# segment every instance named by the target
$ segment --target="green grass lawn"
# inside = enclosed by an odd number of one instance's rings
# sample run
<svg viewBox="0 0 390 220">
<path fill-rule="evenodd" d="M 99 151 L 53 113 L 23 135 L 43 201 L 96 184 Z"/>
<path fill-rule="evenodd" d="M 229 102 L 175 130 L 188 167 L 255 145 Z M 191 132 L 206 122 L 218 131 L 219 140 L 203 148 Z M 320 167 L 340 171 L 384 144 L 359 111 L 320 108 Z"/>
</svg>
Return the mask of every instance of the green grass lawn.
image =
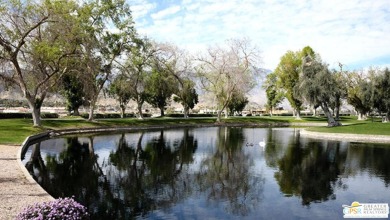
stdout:
<svg viewBox="0 0 390 220">
<path fill-rule="evenodd" d="M 307 129 L 310 131 L 322 132 L 333 133 L 346 133 L 359 134 L 380 135 L 390 135 L 390 123 L 373 122 L 369 121 L 365 121 L 365 122 L 354 123 L 337 127 L 314 127 Z"/>
<path fill-rule="evenodd" d="M 213 125 L 217 119 L 212 117 L 202 118 L 191 118 L 187 119 L 179 118 L 150 118 L 142 120 L 133 118 L 119 119 L 100 119 L 93 122 L 89 122 L 81 118 L 73 117 L 68 118 L 54 119 L 44 119 L 42 127 L 38 128 L 32 127 L 32 119 L 0 119 L 0 144 L 21 144 L 27 136 L 51 129 L 57 130 L 62 129 L 86 128 L 99 127 L 111 127 L 158 126 L 172 126 L 180 124 L 196 125 L 201 124 L 208 124 Z M 390 135 L 390 123 L 386 124 L 369 120 L 365 121 L 357 121 L 355 117 L 342 117 L 341 122 L 348 125 L 333 128 L 321 127 L 314 127 L 309 129 L 313 131 L 336 133 L 376 134 L 383 135 Z M 297 120 L 293 117 L 284 116 L 262 117 L 252 116 L 254 117 L 230 117 L 221 121 L 226 124 L 268 125 L 280 125 L 281 123 L 293 125 L 293 123 L 326 123 L 326 118 L 322 117 L 302 117 L 302 120 Z"/>
</svg>

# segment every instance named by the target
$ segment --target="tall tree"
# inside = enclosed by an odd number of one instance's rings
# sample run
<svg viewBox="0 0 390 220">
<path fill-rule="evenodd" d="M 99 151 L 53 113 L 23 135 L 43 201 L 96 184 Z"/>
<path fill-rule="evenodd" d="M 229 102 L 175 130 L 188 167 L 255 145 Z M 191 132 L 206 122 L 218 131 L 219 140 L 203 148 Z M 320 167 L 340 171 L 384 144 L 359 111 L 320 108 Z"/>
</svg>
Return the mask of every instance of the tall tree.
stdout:
<svg viewBox="0 0 390 220">
<path fill-rule="evenodd" d="M 147 98 L 146 83 L 148 75 L 150 75 L 151 64 L 156 52 L 156 48 L 150 40 L 146 38 L 141 38 L 136 36 L 132 45 L 127 51 L 127 55 L 125 59 L 124 64 L 120 67 L 120 71 L 125 74 L 128 78 L 129 90 L 130 94 L 130 98 L 136 102 L 138 114 L 137 115 L 138 118 L 143 119 L 142 107 Z"/>
<path fill-rule="evenodd" d="M 175 45 L 167 43 L 158 45 L 158 58 L 160 63 L 164 66 L 168 73 L 176 79 L 178 88 L 175 92 L 175 101 L 179 102 L 182 104 L 184 111 L 184 117 L 187 118 L 190 110 L 198 103 L 198 96 L 195 87 L 194 78 L 193 64 L 193 60 L 186 51 L 179 48 Z"/>
<path fill-rule="evenodd" d="M 131 98 L 131 93 L 130 84 L 128 78 L 125 74 L 120 74 L 115 77 L 115 78 L 111 83 L 108 90 L 108 93 L 118 101 L 120 106 L 121 112 L 121 118 L 125 118 L 125 113 L 126 107 L 129 102 Z"/>
<path fill-rule="evenodd" d="M 250 42 L 246 39 L 234 39 L 229 41 L 225 47 L 221 46 L 210 47 L 207 52 L 207 54 L 199 58 L 200 63 L 197 70 L 203 88 L 208 92 L 214 95 L 216 99 L 218 108 L 217 115 L 217 122 L 221 122 L 222 113 L 226 108 L 235 92 L 246 94 L 256 85 L 256 79 L 260 73 L 259 68 L 259 64 L 260 58 L 258 49 L 250 44 Z M 226 113 L 224 117 L 228 117 Z"/>
<path fill-rule="evenodd" d="M 41 126 L 40 111 L 43 102 L 47 94 L 58 81 L 61 75 L 66 72 L 66 66 L 67 58 L 76 52 L 77 44 L 79 40 L 80 29 L 76 24 L 76 19 L 74 13 L 76 6 L 73 1 L 28 1 L 16 0 L 12 1 L 0 1 L 0 59 L 2 71 L 0 71 L 0 78 L 17 87 L 21 90 L 24 97 L 27 101 L 32 113 L 33 121 L 34 126 Z"/>
<path fill-rule="evenodd" d="M 315 103 L 319 104 L 327 117 L 328 122 L 328 126 L 339 126 L 342 124 L 335 120 L 329 109 L 331 99 L 333 99 L 335 95 L 334 91 L 335 89 L 335 78 L 333 77 L 326 64 L 321 63 L 320 59 L 314 59 L 309 55 L 304 58 L 303 63 L 302 72 L 302 76 L 300 80 L 299 89 L 304 98 L 310 103 Z"/>
<path fill-rule="evenodd" d="M 358 120 L 365 120 L 366 118 L 366 114 L 370 111 L 372 106 L 371 101 L 371 97 L 367 95 L 369 87 L 370 87 L 368 78 L 363 73 L 355 72 L 345 72 L 345 78 L 348 86 L 347 87 L 347 102 L 354 107 L 358 114 Z"/>
<path fill-rule="evenodd" d="M 192 80 L 186 79 L 181 79 L 179 80 L 180 84 L 180 88 L 175 94 L 177 95 L 173 98 L 175 102 L 179 102 L 183 107 L 184 111 L 184 118 L 188 118 L 190 108 L 191 109 L 193 109 L 198 102 L 198 95 L 195 88 L 195 84 Z"/>
<path fill-rule="evenodd" d="M 227 106 L 227 108 L 229 112 L 230 115 L 234 115 L 234 111 L 235 112 L 241 113 L 245 108 L 249 101 L 247 97 L 244 95 L 240 93 L 234 92 L 230 101 Z"/>
<path fill-rule="evenodd" d="M 300 118 L 300 111 L 303 103 L 302 103 L 300 95 L 297 89 L 297 85 L 299 80 L 299 74 L 301 71 L 301 63 L 302 63 L 300 54 L 297 52 L 287 51 L 287 53 L 281 57 L 281 59 L 277 67 L 274 72 L 275 75 L 277 75 L 280 87 L 285 90 L 285 94 L 290 104 L 294 110 L 298 119 Z"/>
<path fill-rule="evenodd" d="M 85 1 L 79 13 L 82 22 L 82 26 L 85 32 L 82 44 L 82 54 L 80 60 L 80 64 L 83 70 L 82 74 L 84 77 L 86 98 L 89 103 L 89 121 L 93 120 L 94 109 L 99 96 L 107 81 L 113 73 L 117 63 L 122 57 L 123 53 L 131 47 L 135 34 L 134 26 L 129 5 L 123 0 L 103 0 L 99 1 Z"/>
<path fill-rule="evenodd" d="M 385 116 L 383 122 L 390 122 L 390 72 L 388 68 L 386 68 L 383 72 L 383 73 L 375 77 L 373 81 L 373 86 L 371 87 L 373 91 L 372 94 L 372 99 L 373 107 L 380 113 L 385 113 Z"/>
<path fill-rule="evenodd" d="M 61 93 L 66 99 L 67 101 L 66 106 L 67 104 L 67 109 L 69 113 L 73 111 L 73 115 L 75 116 L 79 116 L 79 107 L 83 105 L 84 96 L 83 85 L 82 81 L 80 79 L 77 74 L 72 74 L 72 72 L 65 73 L 61 80 L 61 84 L 62 88 Z"/>
<path fill-rule="evenodd" d="M 309 55 L 315 59 L 315 52 L 311 47 L 307 46 L 301 50 L 296 52 L 291 51 L 287 51 L 285 55 L 282 56 L 280 61 L 277 67 L 274 72 L 278 78 L 278 85 L 285 91 L 285 95 L 293 109 L 297 119 L 300 119 L 300 112 L 303 103 L 299 88 L 298 87 L 298 83 L 300 79 L 300 74 L 302 71 L 302 59 Z"/>
<path fill-rule="evenodd" d="M 273 109 L 277 107 L 277 105 L 281 103 L 284 97 L 284 96 L 283 92 L 279 89 L 277 83 L 278 85 L 277 75 L 274 73 L 270 73 L 269 75 L 268 73 L 264 86 L 263 84 L 263 88 L 266 90 L 267 102 L 267 106 L 270 111 L 270 115 L 272 116 Z"/>
<path fill-rule="evenodd" d="M 164 111 L 166 106 L 170 103 L 170 99 L 172 95 L 176 92 L 177 88 L 177 82 L 173 76 L 166 70 L 165 66 L 163 66 L 159 60 L 155 59 L 153 62 L 152 71 L 151 75 L 147 79 L 146 84 L 147 98 L 147 102 L 153 106 L 160 109 L 161 116 L 165 115 Z"/>
<path fill-rule="evenodd" d="M 330 107 L 332 110 L 336 120 L 340 120 L 340 109 L 342 104 L 342 100 L 346 98 L 347 96 L 347 84 L 345 78 L 344 80 L 343 68 L 342 70 L 343 65 L 339 62 L 340 70 L 341 71 L 338 71 L 334 70 L 332 74 L 334 78 L 335 86 L 334 84 L 335 89 L 333 90 L 334 94 L 330 101 Z"/>
</svg>

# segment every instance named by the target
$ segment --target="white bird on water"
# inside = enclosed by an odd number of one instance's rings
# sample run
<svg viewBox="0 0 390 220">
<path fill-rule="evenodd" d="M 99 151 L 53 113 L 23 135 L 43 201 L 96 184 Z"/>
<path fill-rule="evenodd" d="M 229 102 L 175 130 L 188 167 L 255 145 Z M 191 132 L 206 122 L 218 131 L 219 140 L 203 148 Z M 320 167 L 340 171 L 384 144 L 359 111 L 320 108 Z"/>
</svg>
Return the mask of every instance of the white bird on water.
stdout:
<svg viewBox="0 0 390 220">
<path fill-rule="evenodd" d="M 264 138 L 263 139 L 263 140 L 259 142 L 259 146 L 261 147 L 265 147 L 266 145 Z"/>
</svg>

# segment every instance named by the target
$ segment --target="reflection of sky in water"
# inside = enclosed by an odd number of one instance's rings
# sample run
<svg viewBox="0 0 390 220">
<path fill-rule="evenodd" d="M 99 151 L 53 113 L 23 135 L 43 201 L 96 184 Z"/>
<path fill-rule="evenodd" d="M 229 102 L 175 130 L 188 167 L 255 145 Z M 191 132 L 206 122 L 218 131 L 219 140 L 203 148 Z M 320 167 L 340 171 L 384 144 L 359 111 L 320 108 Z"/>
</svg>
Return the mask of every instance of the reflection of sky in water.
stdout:
<svg viewBox="0 0 390 220">
<path fill-rule="evenodd" d="M 359 150 L 371 150 L 363 144 L 354 145 L 347 142 L 341 142 L 323 141 L 299 137 L 298 129 L 290 128 L 277 129 L 261 128 L 242 128 L 243 141 L 241 151 L 251 161 L 249 168 L 252 176 L 258 177 L 264 181 L 259 185 L 263 188 L 258 192 L 260 199 L 246 216 L 240 216 L 241 219 L 342 219 L 342 205 L 350 205 L 354 200 L 363 203 L 390 203 L 390 191 L 383 181 L 385 177 L 389 178 L 390 173 L 373 168 L 372 159 L 365 162 L 361 161 Z M 314 157 L 315 148 L 325 149 L 326 161 L 332 161 L 341 160 L 342 164 L 336 181 L 331 183 L 333 194 L 321 201 L 314 200 L 307 206 L 302 206 L 302 199 L 298 194 L 288 195 L 282 192 L 280 184 L 276 179 L 276 173 L 280 171 L 281 161 L 287 154 L 297 140 L 303 151 L 310 151 L 301 165 L 310 164 L 307 160 Z M 144 218 L 161 219 L 236 219 L 238 216 L 226 214 L 227 201 L 209 200 L 205 194 L 197 193 L 167 208 L 154 210 L 148 213 Z M 190 129 L 189 133 L 197 142 L 197 148 L 193 155 L 193 163 L 185 165 L 183 169 L 189 174 L 195 174 L 201 171 L 201 164 L 216 152 L 216 146 L 220 128 L 213 127 L 211 128 L 198 128 Z M 110 153 L 115 152 L 122 134 L 96 136 L 93 138 L 94 150 L 98 157 L 98 164 L 107 164 Z M 67 144 L 65 139 L 50 139 L 41 143 L 41 157 L 46 159 L 46 155 L 54 155 L 66 149 Z M 164 139 L 169 147 L 174 148 L 183 138 L 184 133 L 182 129 L 168 129 L 163 132 Z M 125 139 L 129 146 L 135 149 L 137 145 L 142 132 L 133 132 L 125 134 Z M 161 131 L 144 132 L 141 143 L 143 150 L 150 140 L 160 138 Z M 87 144 L 91 141 L 87 137 L 81 137 L 78 142 Z M 260 147 L 258 143 L 263 140 L 267 143 L 265 148 Z M 30 150 L 25 155 L 26 161 L 32 155 Z M 124 174 L 111 168 L 110 172 Z M 333 149 L 338 149 L 337 155 Z M 371 145 L 375 147 L 384 145 Z M 385 151 L 390 149 L 380 148 Z"/>
</svg>

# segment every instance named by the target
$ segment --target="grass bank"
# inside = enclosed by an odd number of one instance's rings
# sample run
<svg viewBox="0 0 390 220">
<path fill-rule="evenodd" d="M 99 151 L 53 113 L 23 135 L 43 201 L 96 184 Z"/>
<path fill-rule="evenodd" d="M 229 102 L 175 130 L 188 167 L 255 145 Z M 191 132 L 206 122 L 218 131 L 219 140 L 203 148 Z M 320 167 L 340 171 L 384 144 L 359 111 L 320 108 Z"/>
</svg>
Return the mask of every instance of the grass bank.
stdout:
<svg viewBox="0 0 390 220">
<path fill-rule="evenodd" d="M 109 127 L 159 126 L 191 125 L 208 124 L 213 125 L 217 119 L 212 117 L 202 118 L 191 118 L 187 119 L 179 118 L 150 118 L 142 120 L 133 118 L 119 119 L 100 119 L 93 122 L 89 122 L 80 118 L 70 117 L 72 118 L 50 119 L 44 119 L 42 127 L 38 128 L 32 127 L 32 119 L 0 119 L 0 144 L 21 144 L 27 136 L 49 130 L 72 129 L 76 128 Z M 292 125 L 299 123 L 301 126 L 305 126 L 305 123 L 309 124 L 318 123 L 326 123 L 326 118 L 322 117 L 303 117 L 302 120 L 296 120 L 295 118 L 286 116 L 275 116 L 273 117 L 232 117 L 222 120 L 222 123 L 229 125 L 236 124 L 240 125 L 265 126 Z M 342 117 L 341 122 L 350 125 L 334 128 L 320 127 L 310 128 L 310 130 L 322 132 L 339 133 L 373 134 L 390 135 L 390 124 L 385 124 L 378 122 L 373 122 L 369 121 L 361 122 L 357 121 L 355 117 Z"/>
<path fill-rule="evenodd" d="M 389 135 L 390 137 L 390 123 L 373 122 L 369 121 L 364 121 L 366 122 L 354 123 L 337 127 L 314 127 L 307 129 L 310 131 L 329 133 L 339 133 L 365 135 L 363 134 L 370 135 Z"/>
</svg>

